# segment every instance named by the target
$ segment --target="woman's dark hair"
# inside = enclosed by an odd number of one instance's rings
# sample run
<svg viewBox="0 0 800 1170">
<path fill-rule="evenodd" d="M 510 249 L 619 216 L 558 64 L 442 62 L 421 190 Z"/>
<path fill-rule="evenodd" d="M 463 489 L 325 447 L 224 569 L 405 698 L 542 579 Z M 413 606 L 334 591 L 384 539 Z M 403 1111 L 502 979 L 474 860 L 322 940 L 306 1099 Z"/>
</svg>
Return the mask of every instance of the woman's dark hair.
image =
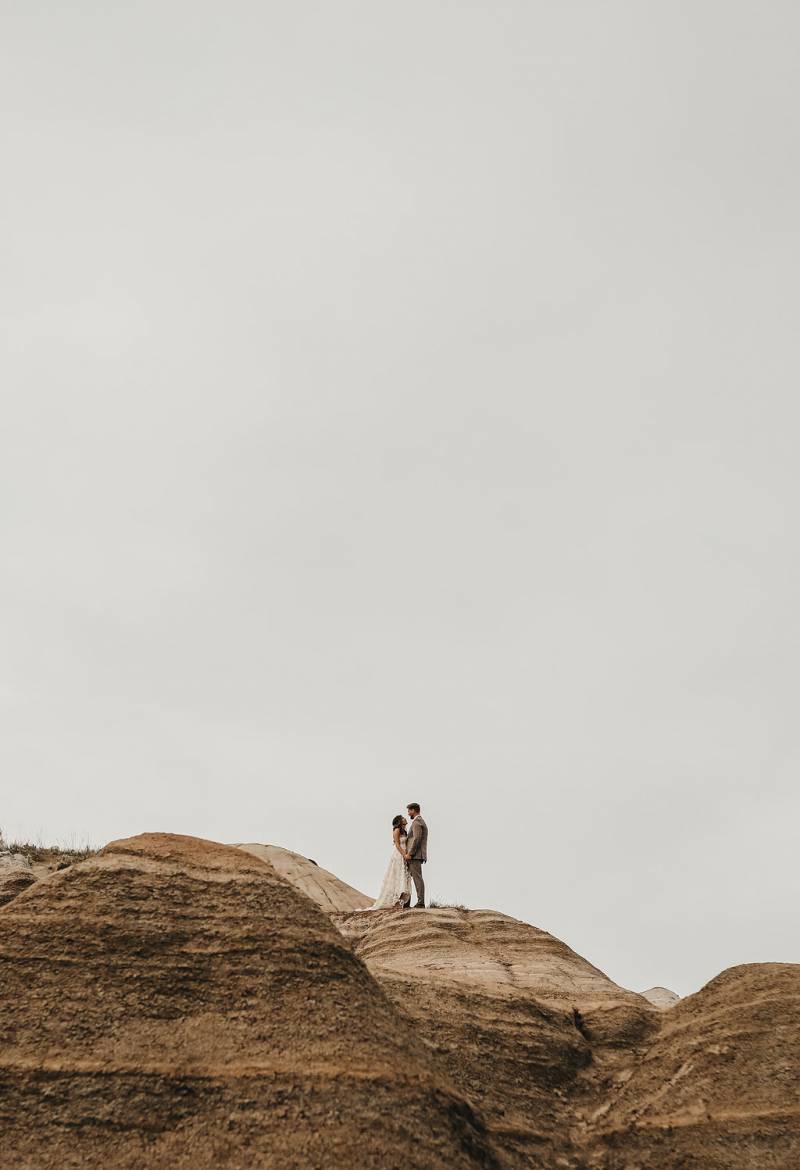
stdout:
<svg viewBox="0 0 800 1170">
<path fill-rule="evenodd" d="M 402 827 L 403 815 L 398 815 L 393 818 L 392 823 L 392 828 Z"/>
</svg>

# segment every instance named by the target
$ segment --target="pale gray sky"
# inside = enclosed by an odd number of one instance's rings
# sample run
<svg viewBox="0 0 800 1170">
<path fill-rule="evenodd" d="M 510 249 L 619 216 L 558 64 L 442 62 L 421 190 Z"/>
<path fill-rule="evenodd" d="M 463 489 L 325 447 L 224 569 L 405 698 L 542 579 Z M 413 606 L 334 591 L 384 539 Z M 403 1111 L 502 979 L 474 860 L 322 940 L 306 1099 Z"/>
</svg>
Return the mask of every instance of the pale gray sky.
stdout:
<svg viewBox="0 0 800 1170">
<path fill-rule="evenodd" d="M 798 854 L 798 359 L 800 11 L 793 2 L 361 2 L 61 4 L 29 0 L 2 6 L 2 496 L 0 822 L 8 833 L 97 843 L 149 829 L 272 842 L 306 853 L 368 892 L 381 883 L 392 815 L 418 798 L 431 825 L 430 889 L 441 897 L 501 909 L 549 929 L 629 987 L 663 983 L 685 994 L 737 961 L 800 961 Z"/>
</svg>

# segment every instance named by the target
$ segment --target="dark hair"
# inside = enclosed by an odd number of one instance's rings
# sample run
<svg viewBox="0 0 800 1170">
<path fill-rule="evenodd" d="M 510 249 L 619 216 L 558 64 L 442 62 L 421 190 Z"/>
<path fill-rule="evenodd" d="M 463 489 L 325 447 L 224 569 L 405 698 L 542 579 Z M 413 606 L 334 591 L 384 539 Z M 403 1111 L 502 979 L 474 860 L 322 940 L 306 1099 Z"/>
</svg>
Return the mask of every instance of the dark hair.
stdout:
<svg viewBox="0 0 800 1170">
<path fill-rule="evenodd" d="M 420 814 L 420 804 L 413 802 L 407 805 L 407 808 L 409 811 L 413 811 Z"/>
<path fill-rule="evenodd" d="M 404 819 L 402 815 L 398 814 L 393 818 L 392 823 L 392 828 L 401 827 L 403 819 Z"/>
</svg>

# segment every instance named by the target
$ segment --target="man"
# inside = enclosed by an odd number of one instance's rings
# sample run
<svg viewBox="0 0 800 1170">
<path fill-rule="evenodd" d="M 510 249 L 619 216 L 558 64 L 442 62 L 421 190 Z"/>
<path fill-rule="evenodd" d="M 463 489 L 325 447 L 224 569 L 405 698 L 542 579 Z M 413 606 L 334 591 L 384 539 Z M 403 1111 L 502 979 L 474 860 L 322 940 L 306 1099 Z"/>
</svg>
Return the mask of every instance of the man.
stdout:
<svg viewBox="0 0 800 1170">
<path fill-rule="evenodd" d="M 427 848 L 428 828 L 420 813 L 420 804 L 412 803 L 406 806 L 411 823 L 406 848 L 409 869 L 415 888 L 417 901 L 413 909 L 425 908 L 425 889 L 421 866 L 427 861 Z"/>
</svg>

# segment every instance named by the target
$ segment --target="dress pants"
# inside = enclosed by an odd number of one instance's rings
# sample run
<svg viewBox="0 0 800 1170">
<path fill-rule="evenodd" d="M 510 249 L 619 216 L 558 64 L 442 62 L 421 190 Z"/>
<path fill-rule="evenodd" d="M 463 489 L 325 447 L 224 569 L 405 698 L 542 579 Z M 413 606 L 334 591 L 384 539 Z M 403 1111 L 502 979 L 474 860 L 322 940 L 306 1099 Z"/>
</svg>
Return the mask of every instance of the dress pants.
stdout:
<svg viewBox="0 0 800 1170">
<path fill-rule="evenodd" d="M 416 894 L 417 904 L 421 906 L 425 906 L 425 887 L 422 869 L 424 862 L 413 858 L 408 863 L 409 870 L 412 878 Z"/>
</svg>

